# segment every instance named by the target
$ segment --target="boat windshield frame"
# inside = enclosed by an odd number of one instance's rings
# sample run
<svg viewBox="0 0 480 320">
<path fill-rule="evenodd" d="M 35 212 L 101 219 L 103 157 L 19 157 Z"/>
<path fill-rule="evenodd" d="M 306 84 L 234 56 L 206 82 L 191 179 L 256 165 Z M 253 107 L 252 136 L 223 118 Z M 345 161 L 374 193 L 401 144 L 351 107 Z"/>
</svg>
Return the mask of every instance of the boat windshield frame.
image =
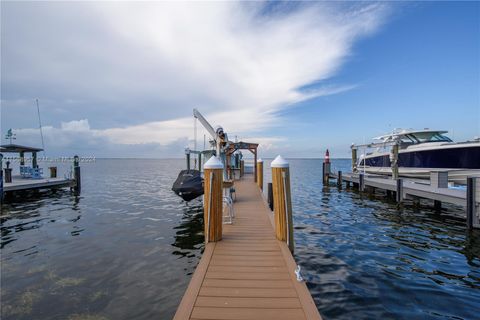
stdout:
<svg viewBox="0 0 480 320">
<path fill-rule="evenodd" d="M 425 143 L 436 142 L 453 142 L 451 139 L 444 135 L 439 132 L 417 132 L 413 133 L 410 133 L 405 136 L 409 136 L 409 139 L 414 141 L 415 144 Z"/>
<path fill-rule="evenodd" d="M 382 138 L 384 143 L 394 142 L 396 141 L 403 145 L 409 145 L 426 143 L 439 142 L 454 142 L 450 138 L 444 135 L 442 131 L 420 131 L 416 132 L 411 132 L 399 134 L 393 134 Z"/>
</svg>

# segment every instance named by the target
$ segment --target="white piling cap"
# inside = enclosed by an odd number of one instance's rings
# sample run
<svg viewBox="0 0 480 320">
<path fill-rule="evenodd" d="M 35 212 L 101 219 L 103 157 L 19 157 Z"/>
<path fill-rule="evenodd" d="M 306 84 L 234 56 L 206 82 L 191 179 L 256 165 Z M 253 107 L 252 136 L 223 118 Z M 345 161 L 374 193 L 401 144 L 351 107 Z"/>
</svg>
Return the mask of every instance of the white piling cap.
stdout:
<svg viewBox="0 0 480 320">
<path fill-rule="evenodd" d="M 222 163 L 217 157 L 213 156 L 204 164 L 204 169 L 223 169 L 224 167 Z"/>
<path fill-rule="evenodd" d="M 287 168 L 289 167 L 289 163 L 280 155 L 279 155 L 272 161 L 271 166 L 273 168 Z"/>
<path fill-rule="evenodd" d="M 262 162 L 264 161 L 260 158 L 256 161 L 258 162 Z"/>
</svg>

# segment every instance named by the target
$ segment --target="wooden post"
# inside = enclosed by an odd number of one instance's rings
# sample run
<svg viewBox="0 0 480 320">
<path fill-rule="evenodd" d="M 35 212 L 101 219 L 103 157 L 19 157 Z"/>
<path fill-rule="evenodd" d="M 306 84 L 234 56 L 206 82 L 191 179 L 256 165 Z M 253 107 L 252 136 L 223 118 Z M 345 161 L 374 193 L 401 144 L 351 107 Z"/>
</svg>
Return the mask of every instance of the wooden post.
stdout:
<svg viewBox="0 0 480 320">
<path fill-rule="evenodd" d="M 394 144 L 392 147 L 390 156 L 392 175 L 392 179 L 398 179 L 399 175 L 398 166 L 398 158 L 399 146 L 398 144 Z"/>
<path fill-rule="evenodd" d="M 50 178 L 56 178 L 57 176 L 57 167 L 49 167 L 50 173 Z"/>
<path fill-rule="evenodd" d="M 403 200 L 403 179 L 397 179 L 396 182 L 396 199 L 397 203 L 401 203 Z"/>
<path fill-rule="evenodd" d="M 323 173 L 322 171 L 323 180 L 323 184 L 326 185 L 329 183 L 329 178 L 331 171 L 331 164 L 329 163 L 323 163 L 322 169 Z"/>
<path fill-rule="evenodd" d="M 79 163 L 79 157 L 80 156 L 76 155 L 74 157 L 74 179 L 75 183 L 74 188 L 75 192 L 80 193 L 81 191 L 81 173 Z"/>
<path fill-rule="evenodd" d="M 363 192 L 365 188 L 364 175 L 365 174 L 361 173 L 359 175 L 359 189 L 362 193 Z"/>
<path fill-rule="evenodd" d="M 37 160 L 37 152 L 32 152 L 32 168 L 36 168 L 38 167 Z"/>
<path fill-rule="evenodd" d="M 244 160 L 240 160 L 240 177 L 243 177 L 244 175 Z"/>
<path fill-rule="evenodd" d="M 6 168 L 4 169 L 5 177 L 5 183 L 12 183 L 12 168 Z"/>
<path fill-rule="evenodd" d="M 201 162 L 202 160 L 202 155 L 200 152 L 198 155 L 198 168 L 201 173 L 202 164 Z"/>
<path fill-rule="evenodd" d="M 329 151 L 327 148 L 322 168 L 323 184 L 326 185 L 329 183 L 329 178 L 331 171 L 331 167 L 330 160 Z"/>
<path fill-rule="evenodd" d="M 226 154 L 225 159 L 227 178 L 228 179 L 232 179 L 231 161 L 231 156 L 230 154 Z"/>
<path fill-rule="evenodd" d="M 272 183 L 268 183 L 268 203 L 270 210 L 274 211 L 274 205 L 273 194 L 273 190 Z"/>
<path fill-rule="evenodd" d="M 292 211 L 290 188 L 289 163 L 281 156 L 277 156 L 271 164 L 272 172 L 273 198 L 274 198 L 274 209 L 275 231 L 277 239 L 286 242 L 291 252 L 294 251 L 293 226 Z"/>
<path fill-rule="evenodd" d="M 23 150 L 19 155 L 20 155 L 20 165 L 23 166 L 25 165 L 25 158 Z"/>
<path fill-rule="evenodd" d="M 206 243 L 220 241 L 222 237 L 223 214 L 222 209 L 223 199 L 223 163 L 216 157 L 212 157 L 204 164 L 204 225 L 205 241 Z"/>
<path fill-rule="evenodd" d="M 256 164 L 257 168 L 257 183 L 260 189 L 263 190 L 263 161 L 262 159 L 258 159 Z"/>
<path fill-rule="evenodd" d="M 476 203 L 480 197 L 480 179 L 475 177 L 467 177 L 467 193 L 466 197 L 467 203 L 467 210 L 466 214 L 467 218 L 466 220 L 467 224 L 467 229 L 470 230 L 476 227 L 480 227 L 480 214 L 479 209 L 476 204 Z"/>
<path fill-rule="evenodd" d="M 255 148 L 254 155 L 254 181 L 257 182 L 257 165 L 256 167 L 257 159 L 257 151 Z"/>
<path fill-rule="evenodd" d="M 353 144 L 351 147 L 352 151 L 352 172 L 356 172 L 357 170 L 357 149 L 356 149 Z"/>
<path fill-rule="evenodd" d="M 338 171 L 337 176 L 337 186 L 338 188 L 342 188 L 342 171 Z"/>
</svg>

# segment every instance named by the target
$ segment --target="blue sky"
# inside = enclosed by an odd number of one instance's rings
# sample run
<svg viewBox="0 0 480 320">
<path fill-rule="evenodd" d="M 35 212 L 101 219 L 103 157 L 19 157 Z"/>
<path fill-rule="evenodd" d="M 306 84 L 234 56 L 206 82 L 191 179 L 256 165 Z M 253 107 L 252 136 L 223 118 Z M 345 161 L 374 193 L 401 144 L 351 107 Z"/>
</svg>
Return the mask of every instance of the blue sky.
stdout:
<svg viewBox="0 0 480 320">
<path fill-rule="evenodd" d="M 285 115 L 299 125 L 288 131 L 288 135 L 295 135 L 302 127 L 308 132 L 313 132 L 316 142 L 314 148 L 332 146 L 335 150 L 334 154 L 345 155 L 342 149 L 350 142 L 360 143 L 374 136 L 378 136 L 395 128 L 430 128 L 449 130 L 456 140 L 467 140 L 480 135 L 480 7 L 478 2 L 451 3 L 447 2 L 424 2 L 420 3 L 409 3 L 396 8 L 389 21 L 373 35 L 355 45 L 352 55 L 332 81 L 342 83 L 353 83 L 359 85 L 355 89 L 336 95 L 321 97 L 300 103 L 296 108 L 286 110 Z M 303 140 L 302 147 L 310 142 L 308 134 Z"/>
<path fill-rule="evenodd" d="M 92 3 L 63 4 L 51 2 L 40 4 L 2 2 L 2 29 L 1 126 L 2 136 L 9 127 L 17 132 L 17 143 L 39 145 L 39 136 L 33 99 L 39 97 L 46 138 L 46 149 L 50 155 L 68 155 L 75 152 L 102 157 L 181 157 L 185 145 L 193 145 L 193 129 L 192 108 L 197 107 L 215 124 L 221 124 L 233 136 L 262 143 L 262 156 L 321 157 L 329 147 L 334 157 L 347 157 L 351 142 L 361 142 L 396 128 L 434 128 L 450 130 L 456 141 L 480 136 L 480 6 L 478 2 L 310 3 L 281 4 L 263 3 L 202 3 L 190 4 L 154 3 L 149 5 Z"/>
</svg>

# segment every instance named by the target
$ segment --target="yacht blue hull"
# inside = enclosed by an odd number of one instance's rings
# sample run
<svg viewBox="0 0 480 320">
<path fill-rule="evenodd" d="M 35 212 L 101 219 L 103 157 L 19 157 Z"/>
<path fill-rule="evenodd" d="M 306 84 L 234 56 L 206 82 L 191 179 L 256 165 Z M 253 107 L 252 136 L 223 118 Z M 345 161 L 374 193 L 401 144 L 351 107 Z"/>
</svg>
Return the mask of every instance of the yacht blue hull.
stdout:
<svg viewBox="0 0 480 320">
<path fill-rule="evenodd" d="M 404 152 L 399 152 L 398 166 L 406 168 L 425 168 L 448 169 L 480 169 L 480 147 L 474 146 L 476 147 L 467 147 L 445 148 L 439 149 Z M 377 156 L 369 158 L 367 154 L 365 165 L 371 167 L 392 167 L 388 153 L 387 155 Z"/>
</svg>

